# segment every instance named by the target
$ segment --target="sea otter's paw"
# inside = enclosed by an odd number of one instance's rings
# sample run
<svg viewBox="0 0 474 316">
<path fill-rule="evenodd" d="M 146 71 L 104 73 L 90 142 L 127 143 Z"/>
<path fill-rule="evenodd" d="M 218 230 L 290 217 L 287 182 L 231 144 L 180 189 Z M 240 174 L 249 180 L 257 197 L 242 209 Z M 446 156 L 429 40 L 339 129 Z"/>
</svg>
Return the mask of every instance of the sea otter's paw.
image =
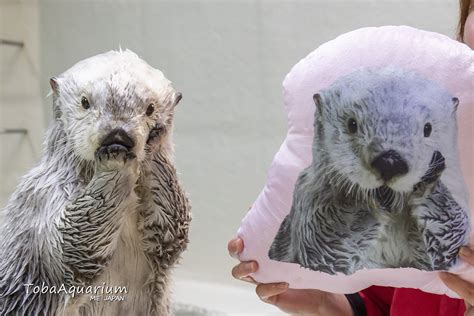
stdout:
<svg viewBox="0 0 474 316">
<path fill-rule="evenodd" d="M 108 170 L 115 170 L 123 168 L 130 162 L 136 160 L 136 155 L 131 151 L 124 146 L 117 144 L 113 144 L 111 145 L 103 146 L 98 149 L 95 154 L 97 164 L 99 169 Z"/>
<path fill-rule="evenodd" d="M 433 191 L 444 170 L 446 169 L 445 159 L 443 155 L 438 151 L 434 151 L 428 170 L 425 175 L 421 179 L 421 181 L 414 185 L 413 191 L 412 198 L 426 197 Z"/>
<path fill-rule="evenodd" d="M 153 146 L 157 143 L 158 143 L 161 138 L 162 135 L 165 134 L 165 127 L 160 125 L 156 125 L 150 132 L 147 141 L 147 145 L 149 146 Z"/>
</svg>

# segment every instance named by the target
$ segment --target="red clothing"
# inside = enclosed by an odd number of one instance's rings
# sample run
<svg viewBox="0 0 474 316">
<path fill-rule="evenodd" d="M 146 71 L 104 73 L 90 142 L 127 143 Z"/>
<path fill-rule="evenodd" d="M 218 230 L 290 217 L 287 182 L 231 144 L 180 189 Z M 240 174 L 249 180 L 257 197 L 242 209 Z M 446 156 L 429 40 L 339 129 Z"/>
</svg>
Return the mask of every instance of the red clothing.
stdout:
<svg viewBox="0 0 474 316">
<path fill-rule="evenodd" d="M 373 286 L 359 292 L 365 304 L 367 316 L 380 316 L 384 315 L 399 316 L 463 316 L 465 311 L 465 305 L 463 300 L 450 298 L 444 295 L 438 295 L 426 293 L 419 290 L 403 288 L 396 288 Z"/>
</svg>

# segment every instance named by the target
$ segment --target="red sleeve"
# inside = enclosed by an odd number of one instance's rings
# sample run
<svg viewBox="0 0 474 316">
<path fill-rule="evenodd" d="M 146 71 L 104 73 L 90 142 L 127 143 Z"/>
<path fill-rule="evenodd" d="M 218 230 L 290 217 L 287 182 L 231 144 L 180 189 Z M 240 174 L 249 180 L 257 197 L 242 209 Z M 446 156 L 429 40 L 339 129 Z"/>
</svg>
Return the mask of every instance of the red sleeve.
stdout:
<svg viewBox="0 0 474 316">
<path fill-rule="evenodd" d="M 394 288 L 390 287 L 371 286 L 370 287 L 359 292 L 359 293 L 365 304 L 366 312 L 366 316 L 382 316 L 389 315 L 393 298 L 394 292 Z"/>
<path fill-rule="evenodd" d="M 383 287 L 377 286 L 372 286 L 358 293 L 364 302 L 367 316 L 384 316 L 388 315 L 399 316 L 416 316 L 421 315 L 444 316 L 460 316 L 464 315 L 465 309 L 465 305 L 463 300 L 450 298 L 444 295 L 439 295 L 423 292 L 417 289 Z"/>
</svg>

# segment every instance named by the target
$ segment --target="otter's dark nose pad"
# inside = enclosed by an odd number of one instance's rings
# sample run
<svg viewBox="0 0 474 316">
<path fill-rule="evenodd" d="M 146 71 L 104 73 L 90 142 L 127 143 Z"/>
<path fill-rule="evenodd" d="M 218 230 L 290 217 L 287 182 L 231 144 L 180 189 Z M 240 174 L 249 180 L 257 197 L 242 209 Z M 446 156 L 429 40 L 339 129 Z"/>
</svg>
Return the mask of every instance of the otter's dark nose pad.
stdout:
<svg viewBox="0 0 474 316">
<path fill-rule="evenodd" d="M 129 149 L 133 148 L 135 144 L 134 143 L 134 142 L 130 137 L 123 129 L 119 128 L 113 130 L 106 136 L 102 142 L 102 146 L 106 146 L 114 144 L 119 144 Z"/>
<path fill-rule="evenodd" d="M 389 150 L 381 154 L 372 161 L 371 166 L 376 170 L 377 170 L 384 181 L 388 181 L 396 176 L 404 175 L 404 174 L 408 173 L 409 169 L 407 163 L 403 159 L 397 152 L 393 150 Z"/>
</svg>

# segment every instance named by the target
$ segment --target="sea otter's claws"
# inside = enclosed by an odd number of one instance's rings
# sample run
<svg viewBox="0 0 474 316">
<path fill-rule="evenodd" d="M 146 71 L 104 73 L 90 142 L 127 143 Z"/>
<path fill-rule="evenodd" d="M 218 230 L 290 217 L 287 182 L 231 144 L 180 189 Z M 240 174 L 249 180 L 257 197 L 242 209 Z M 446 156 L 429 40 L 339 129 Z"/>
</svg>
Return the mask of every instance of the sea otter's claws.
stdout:
<svg viewBox="0 0 474 316">
<path fill-rule="evenodd" d="M 444 156 L 438 151 L 434 151 L 428 170 L 418 183 L 414 185 L 413 192 L 415 197 L 424 196 L 425 194 L 429 194 L 434 187 L 434 184 L 438 181 L 446 167 L 445 160 Z"/>
<path fill-rule="evenodd" d="M 128 161 L 137 158 L 135 154 L 124 146 L 117 144 L 113 144 L 106 146 L 101 146 L 96 152 L 96 160 L 99 164 L 103 165 L 107 165 L 107 169 L 114 169 L 122 167 Z"/>
<path fill-rule="evenodd" d="M 150 144 L 161 135 L 162 135 L 165 130 L 165 129 L 163 126 L 157 125 L 150 131 L 147 141 L 147 144 Z"/>
<path fill-rule="evenodd" d="M 423 182 L 432 183 L 438 180 L 445 169 L 446 168 L 445 159 L 443 155 L 439 151 L 435 151 L 432 156 L 432 158 L 427 172 L 421 179 Z"/>
</svg>

